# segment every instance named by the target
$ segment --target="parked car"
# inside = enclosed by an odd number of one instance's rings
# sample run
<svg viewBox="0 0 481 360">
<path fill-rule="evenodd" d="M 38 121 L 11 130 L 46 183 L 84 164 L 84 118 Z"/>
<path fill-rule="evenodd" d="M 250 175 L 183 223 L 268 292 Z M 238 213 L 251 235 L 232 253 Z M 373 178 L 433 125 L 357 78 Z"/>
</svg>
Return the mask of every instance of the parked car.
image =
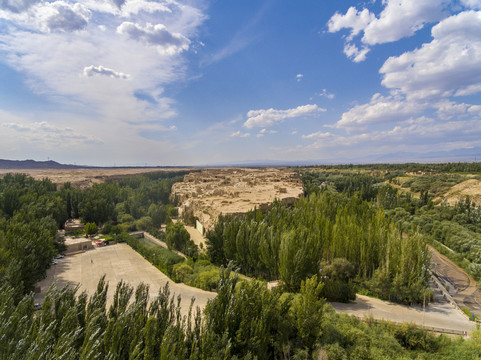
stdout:
<svg viewBox="0 0 481 360">
<path fill-rule="evenodd" d="M 42 304 L 40 303 L 35 303 L 34 305 L 34 309 L 37 310 L 38 310 L 42 308 Z"/>
<path fill-rule="evenodd" d="M 54 259 L 56 258 L 52 259 L 52 265 L 57 265 L 58 263 L 56 259 Z"/>
</svg>

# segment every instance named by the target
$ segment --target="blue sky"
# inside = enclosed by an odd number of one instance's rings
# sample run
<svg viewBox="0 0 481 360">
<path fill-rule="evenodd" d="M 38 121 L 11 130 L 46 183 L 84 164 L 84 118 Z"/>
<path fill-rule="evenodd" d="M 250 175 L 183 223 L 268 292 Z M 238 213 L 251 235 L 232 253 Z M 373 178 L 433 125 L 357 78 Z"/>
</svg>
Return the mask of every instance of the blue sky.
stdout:
<svg viewBox="0 0 481 360">
<path fill-rule="evenodd" d="M 471 161 L 481 156 L 481 0 L 290 1 L 286 0 L 149 1 L 143 0 L 0 0 L 0 158 L 45 160 L 92 165 L 195 165 L 265 161 L 296 161 L 318 163 L 432 161 Z"/>
</svg>

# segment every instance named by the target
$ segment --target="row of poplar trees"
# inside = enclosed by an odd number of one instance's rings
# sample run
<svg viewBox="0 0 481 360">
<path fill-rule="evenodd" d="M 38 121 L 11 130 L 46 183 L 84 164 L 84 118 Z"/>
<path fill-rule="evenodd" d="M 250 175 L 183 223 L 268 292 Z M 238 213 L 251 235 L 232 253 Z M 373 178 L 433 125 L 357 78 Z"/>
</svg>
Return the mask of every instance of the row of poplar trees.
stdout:
<svg viewBox="0 0 481 360">
<path fill-rule="evenodd" d="M 268 212 L 253 211 L 244 216 L 230 217 L 220 217 L 214 229 L 207 234 L 208 242 L 208 253 L 212 261 L 217 264 L 226 264 L 231 260 L 246 274 L 270 280 L 281 280 L 288 291 L 297 291 L 303 279 L 317 274 L 326 285 L 326 289 L 335 284 L 333 291 L 339 291 L 340 282 L 352 284 L 353 280 L 379 297 L 407 303 L 424 301 L 428 278 L 427 266 L 429 258 L 428 251 L 422 239 L 418 236 L 405 237 L 391 224 L 383 209 L 361 200 L 356 196 L 348 197 L 344 195 L 325 191 L 299 200 L 292 208 L 280 202 L 276 202 Z M 347 300 L 352 298 L 353 292 L 348 290 L 344 299 L 335 298 L 335 300 Z M 337 269 L 332 270 L 333 263 Z"/>
<path fill-rule="evenodd" d="M 43 359 L 108 359 L 142 359 L 146 360 L 157 359 L 173 360 L 178 359 L 287 359 L 299 352 L 307 359 L 314 350 L 321 334 L 322 318 L 324 303 L 320 296 L 321 285 L 315 277 L 302 283 L 300 295 L 283 297 L 281 292 L 269 291 L 264 283 L 255 281 L 238 283 L 238 277 L 232 275 L 230 269 L 223 269 L 220 274 L 217 297 L 209 302 L 203 314 L 198 308 L 193 312 L 193 305 L 187 315 L 180 310 L 180 298 L 175 299 L 171 294 L 167 285 L 160 289 L 156 297 L 150 298 L 148 285 L 140 284 L 136 290 L 122 282 L 118 283 L 111 304 L 107 304 L 108 284 L 101 278 L 95 293 L 89 298 L 85 292 L 76 296 L 76 289 L 51 287 L 40 310 L 34 311 L 33 296 L 27 295 L 17 305 L 12 296 L 13 289 L 3 285 L 0 291 L 0 359 Z"/>
</svg>

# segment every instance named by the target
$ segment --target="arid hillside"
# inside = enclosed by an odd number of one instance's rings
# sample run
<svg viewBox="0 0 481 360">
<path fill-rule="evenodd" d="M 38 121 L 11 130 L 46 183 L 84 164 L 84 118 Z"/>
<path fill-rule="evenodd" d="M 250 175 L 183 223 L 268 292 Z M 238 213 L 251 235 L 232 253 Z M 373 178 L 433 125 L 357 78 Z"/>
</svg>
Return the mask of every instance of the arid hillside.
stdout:
<svg viewBox="0 0 481 360">
<path fill-rule="evenodd" d="M 458 184 L 452 187 L 448 192 L 441 196 L 435 199 L 435 203 L 440 203 L 446 201 L 448 205 L 454 206 L 460 199 L 463 199 L 467 196 L 478 205 L 481 205 L 481 181 L 474 179 L 469 179 Z"/>
<path fill-rule="evenodd" d="M 172 191 L 172 196 L 176 196 L 179 202 L 180 214 L 192 213 L 207 230 L 213 227 L 219 214 L 234 214 L 245 213 L 254 208 L 266 208 L 276 199 L 282 200 L 292 204 L 303 192 L 302 182 L 298 174 L 286 169 L 225 169 L 210 169 L 185 175 L 183 182 L 174 184 Z"/>
</svg>

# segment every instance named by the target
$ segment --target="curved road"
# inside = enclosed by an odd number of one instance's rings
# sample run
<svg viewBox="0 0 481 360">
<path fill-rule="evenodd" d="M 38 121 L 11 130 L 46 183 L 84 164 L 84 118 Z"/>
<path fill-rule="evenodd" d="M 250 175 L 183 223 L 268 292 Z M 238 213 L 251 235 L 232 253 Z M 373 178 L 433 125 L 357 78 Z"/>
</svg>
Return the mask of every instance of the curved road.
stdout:
<svg viewBox="0 0 481 360">
<path fill-rule="evenodd" d="M 432 255 L 431 262 L 432 271 L 437 274 L 440 279 L 446 284 L 449 284 L 449 292 L 459 307 L 466 307 L 470 309 L 472 313 L 481 318 L 481 291 L 479 290 L 477 282 L 463 270 L 454 263 L 431 246 L 428 246 Z"/>
</svg>

